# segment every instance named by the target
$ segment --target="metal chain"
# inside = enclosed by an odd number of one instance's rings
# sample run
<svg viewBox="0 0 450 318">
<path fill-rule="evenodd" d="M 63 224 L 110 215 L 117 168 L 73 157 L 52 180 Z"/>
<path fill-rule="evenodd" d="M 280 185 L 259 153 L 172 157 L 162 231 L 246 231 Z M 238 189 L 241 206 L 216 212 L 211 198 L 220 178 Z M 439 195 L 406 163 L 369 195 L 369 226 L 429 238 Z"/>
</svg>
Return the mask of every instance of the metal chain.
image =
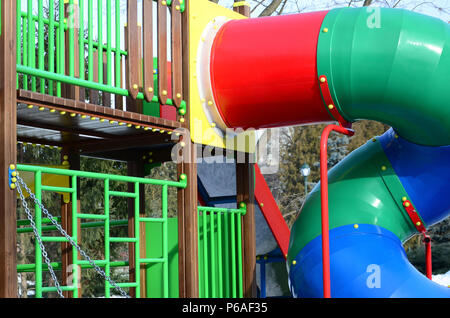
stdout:
<svg viewBox="0 0 450 318">
<path fill-rule="evenodd" d="M 21 199 L 25 208 L 26 203 L 21 190 L 20 185 L 22 185 L 36 204 L 40 207 L 42 211 L 50 220 L 53 225 L 55 225 L 59 232 L 68 240 L 71 245 L 75 247 L 83 258 L 88 261 L 91 266 L 106 280 L 123 296 L 127 298 L 131 297 L 114 281 L 97 265 L 95 263 L 81 248 L 67 233 L 58 223 L 54 217 L 48 211 L 36 197 L 27 186 L 23 180 L 18 176 L 16 176 L 17 180 L 19 194 L 21 194 Z M 42 243 L 36 229 L 35 234 L 39 241 L 44 255 L 44 251 Z M 52 267 L 48 262 L 49 269 Z M 31 213 L 28 219 L 32 218 Z M 26 207 L 25 209 L 29 212 L 29 209 Z M 63 297 L 61 292 L 60 296 Z M 55 285 L 57 282 L 55 279 Z M 59 283 L 56 287 L 58 288 Z"/>
<path fill-rule="evenodd" d="M 56 287 L 58 295 L 62 298 L 64 298 L 59 282 L 56 276 L 47 253 L 44 246 L 41 238 L 39 234 L 35 223 L 34 220 L 27 203 L 22 192 L 22 190 L 20 186 L 18 186 L 17 189 L 19 193 L 21 201 L 31 225 L 35 236 L 41 250 L 42 255 L 47 266 Z M 15 178 L 19 179 L 18 177 Z"/>
</svg>

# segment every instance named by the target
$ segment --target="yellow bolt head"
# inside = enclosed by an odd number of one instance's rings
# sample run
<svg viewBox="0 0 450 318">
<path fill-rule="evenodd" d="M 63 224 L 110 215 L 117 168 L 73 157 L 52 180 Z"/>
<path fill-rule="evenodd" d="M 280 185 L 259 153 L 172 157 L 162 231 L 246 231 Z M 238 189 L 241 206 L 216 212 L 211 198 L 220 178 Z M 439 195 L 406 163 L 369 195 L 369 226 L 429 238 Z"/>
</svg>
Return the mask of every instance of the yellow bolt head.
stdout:
<svg viewBox="0 0 450 318">
<path fill-rule="evenodd" d="M 404 202 L 407 201 L 407 197 L 405 196 L 403 197 L 402 198 L 403 203 Z"/>
<path fill-rule="evenodd" d="M 405 202 L 405 207 L 409 207 L 410 205 L 410 203 L 409 202 Z"/>
<path fill-rule="evenodd" d="M 179 11 L 180 11 L 180 6 L 178 5 L 174 8 Z"/>
<path fill-rule="evenodd" d="M 45 107 L 39 107 L 39 111 L 41 111 L 45 110 Z"/>
<path fill-rule="evenodd" d="M 136 84 L 134 84 L 133 87 L 134 90 L 137 90 L 138 89 L 138 85 Z"/>
<path fill-rule="evenodd" d="M 163 96 L 165 96 L 169 93 L 165 90 L 163 90 L 162 93 Z"/>
<path fill-rule="evenodd" d="M 327 82 L 326 81 L 326 77 L 325 76 L 321 76 L 320 78 L 320 82 L 323 83 Z"/>
<path fill-rule="evenodd" d="M 416 226 L 420 226 L 421 224 L 420 220 L 419 222 L 416 223 Z"/>
<path fill-rule="evenodd" d="M 167 2 L 166 1 L 162 1 L 161 4 L 163 5 L 167 5 Z"/>
<path fill-rule="evenodd" d="M 297 261 L 296 263 L 296 260 L 293 260 L 292 263 L 292 265 L 296 265 Z"/>
<path fill-rule="evenodd" d="M 357 229 L 359 228 L 359 225 L 358 224 L 354 224 L 354 228 Z"/>
<path fill-rule="evenodd" d="M 15 171 L 14 170 L 11 174 L 11 176 L 16 177 L 17 176 L 17 172 Z"/>
<path fill-rule="evenodd" d="M 381 169 L 382 171 L 386 171 L 387 169 L 387 167 L 386 166 L 382 166 Z"/>
<path fill-rule="evenodd" d="M 329 106 L 328 104 L 328 107 L 330 110 L 334 108 L 334 105 L 330 104 Z"/>
<path fill-rule="evenodd" d="M 186 175 L 185 174 L 181 174 L 180 177 L 181 180 L 185 180 L 186 179 Z"/>
<path fill-rule="evenodd" d="M 16 168 L 14 164 L 11 164 L 9 168 L 12 170 L 16 170 L 14 169 Z"/>
<path fill-rule="evenodd" d="M 149 87 L 148 90 L 149 92 L 153 92 L 153 88 L 151 87 Z"/>
<path fill-rule="evenodd" d="M 208 101 L 208 105 L 211 106 L 213 105 L 213 101 Z"/>
<path fill-rule="evenodd" d="M 16 189 L 16 184 L 15 183 L 11 183 L 10 187 L 12 190 Z"/>
<path fill-rule="evenodd" d="M 51 109 L 50 112 L 53 113 L 57 111 L 55 109 Z"/>
<path fill-rule="evenodd" d="M 130 127 L 128 128 L 132 127 L 132 124 L 127 124 L 127 127 Z"/>
<path fill-rule="evenodd" d="M 76 113 L 72 113 L 71 112 L 70 117 L 76 117 L 77 114 Z"/>
<path fill-rule="evenodd" d="M 330 30 L 327 28 L 323 28 L 323 32 L 326 33 Z"/>
<path fill-rule="evenodd" d="M 177 98 L 181 98 L 182 97 L 180 93 L 177 93 L 176 96 Z"/>
<path fill-rule="evenodd" d="M 65 115 L 66 113 L 66 111 L 61 111 L 60 113 L 61 115 Z"/>
<path fill-rule="evenodd" d="M 186 145 L 185 142 L 181 141 L 183 142 L 180 142 L 180 146 L 183 147 L 187 146 Z"/>
<path fill-rule="evenodd" d="M 64 160 L 68 160 L 69 156 L 68 158 L 68 155 L 64 155 L 63 158 Z"/>
<path fill-rule="evenodd" d="M 211 127 L 214 128 L 216 127 L 216 124 L 215 123 L 211 123 Z"/>
<path fill-rule="evenodd" d="M 184 118 L 180 118 L 180 122 L 183 123 L 185 122 L 185 119 Z"/>
<path fill-rule="evenodd" d="M 17 178 L 13 177 L 11 180 L 13 183 L 17 182 Z"/>
<path fill-rule="evenodd" d="M 97 119 L 97 117 L 91 117 L 90 120 L 94 120 L 93 121 Z"/>
</svg>

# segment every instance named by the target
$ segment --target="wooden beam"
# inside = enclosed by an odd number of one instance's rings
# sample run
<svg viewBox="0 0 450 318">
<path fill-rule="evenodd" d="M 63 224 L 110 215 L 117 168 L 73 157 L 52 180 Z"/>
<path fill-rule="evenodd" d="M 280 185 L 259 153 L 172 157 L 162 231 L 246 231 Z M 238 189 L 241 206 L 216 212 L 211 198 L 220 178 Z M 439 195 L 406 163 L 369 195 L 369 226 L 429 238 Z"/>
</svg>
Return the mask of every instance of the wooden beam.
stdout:
<svg viewBox="0 0 450 318">
<path fill-rule="evenodd" d="M 16 163 L 17 150 L 16 139 L 16 1 L 1 1 L 1 14 L 0 19 L 1 23 L 0 48 L 0 161 L 0 276 L 0 297 L 5 298 L 10 298 L 17 297 L 17 293 L 16 224 L 16 193 L 9 188 L 8 179 L 8 169 L 10 165 Z"/>
<path fill-rule="evenodd" d="M 135 237 L 135 220 L 134 199 L 127 199 L 128 213 L 128 231 L 129 237 Z M 143 163 L 139 161 L 129 161 L 127 166 L 129 176 L 142 177 L 146 176 Z M 129 243 L 129 277 L 131 282 L 135 281 L 136 274 L 135 249 L 135 243 Z M 146 248 L 145 241 L 146 237 L 145 230 L 145 222 L 141 222 L 139 226 L 140 246 L 139 251 L 141 258 L 145 258 L 146 252 Z M 146 264 L 141 264 L 140 269 L 140 298 L 146 298 Z M 145 217 L 145 188 L 143 184 L 140 184 L 139 193 L 139 198 L 140 216 Z M 134 192 L 134 183 L 128 183 L 128 192 Z M 136 297 L 136 288 L 130 288 L 130 297 Z"/>
<path fill-rule="evenodd" d="M 236 0 L 234 0 L 235 4 L 233 8 L 234 11 L 238 13 L 247 17 L 250 17 L 250 6 L 246 1 Z"/>
<path fill-rule="evenodd" d="M 247 206 L 247 211 L 243 218 L 242 222 L 243 274 L 244 298 L 254 298 L 257 296 L 256 291 L 256 252 L 255 219 L 254 192 L 255 185 L 254 182 L 254 163 L 250 163 L 251 154 L 238 153 L 236 159 L 245 158 L 245 161 L 239 160 L 236 161 L 236 172 L 237 194 L 237 204 L 244 202 Z"/>
<path fill-rule="evenodd" d="M 194 298 L 199 297 L 198 251 L 198 228 L 197 205 L 197 160 L 196 145 L 192 143 L 190 139 L 184 139 L 185 145 L 187 153 L 184 161 L 178 164 L 178 173 L 183 173 L 187 175 L 188 186 L 184 189 L 178 190 L 178 223 L 179 259 L 179 296 L 185 298 Z M 182 44 L 183 60 L 182 65 L 183 69 L 182 74 L 183 79 L 182 94 L 184 100 L 189 101 L 189 5 L 186 0 L 186 8 L 182 15 Z M 189 117 L 190 108 L 188 103 L 186 116 L 186 127 L 189 127 Z"/>
</svg>

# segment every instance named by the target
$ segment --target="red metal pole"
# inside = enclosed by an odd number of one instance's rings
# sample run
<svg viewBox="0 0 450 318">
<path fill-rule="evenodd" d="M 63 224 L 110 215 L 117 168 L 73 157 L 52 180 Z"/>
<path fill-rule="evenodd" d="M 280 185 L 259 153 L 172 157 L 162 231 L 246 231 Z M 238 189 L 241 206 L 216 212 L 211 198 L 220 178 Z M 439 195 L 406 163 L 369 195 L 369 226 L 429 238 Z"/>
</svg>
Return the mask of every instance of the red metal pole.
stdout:
<svg viewBox="0 0 450 318">
<path fill-rule="evenodd" d="M 341 126 L 333 125 L 328 125 L 324 130 L 321 137 L 320 154 L 320 165 L 321 187 L 321 201 L 322 245 L 323 276 L 323 286 L 324 298 L 331 298 L 330 275 L 330 260 L 329 237 L 329 218 L 328 195 L 328 166 L 327 149 L 329 134 L 333 131 L 339 132 L 339 133 L 351 136 L 354 134 L 354 131 Z"/>
<path fill-rule="evenodd" d="M 432 262 L 431 243 L 431 239 L 428 235 L 424 234 L 425 251 L 426 255 L 426 274 L 427 278 L 431 280 L 432 278 Z"/>
</svg>

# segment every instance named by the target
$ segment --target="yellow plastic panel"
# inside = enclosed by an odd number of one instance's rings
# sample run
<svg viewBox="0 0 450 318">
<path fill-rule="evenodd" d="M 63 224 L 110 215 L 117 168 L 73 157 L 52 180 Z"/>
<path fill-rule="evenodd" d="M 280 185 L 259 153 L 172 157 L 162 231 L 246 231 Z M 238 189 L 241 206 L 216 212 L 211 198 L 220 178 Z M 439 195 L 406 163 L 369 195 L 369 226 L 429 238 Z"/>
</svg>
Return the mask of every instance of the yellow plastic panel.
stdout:
<svg viewBox="0 0 450 318">
<path fill-rule="evenodd" d="M 191 138 L 194 143 L 226 149 L 251 153 L 255 153 L 255 131 L 250 131 L 242 132 L 236 135 L 231 135 L 221 134 L 205 113 L 204 107 L 208 101 L 201 97 L 198 82 L 197 63 L 203 63 L 197 60 L 200 43 L 204 39 L 203 35 L 206 28 L 217 18 L 224 19 L 245 19 L 246 17 L 224 7 L 218 5 L 207 0 L 190 0 L 189 5 L 190 67 L 190 126 Z"/>
<path fill-rule="evenodd" d="M 61 175 L 48 174 L 42 173 L 42 185 L 48 186 L 61 187 L 66 187 L 66 188 L 70 187 L 69 177 Z M 35 177 L 33 172 L 20 171 L 20 176 L 24 181 L 32 192 L 35 193 Z M 44 165 L 40 164 L 37 166 L 43 166 L 52 168 L 63 169 L 69 169 L 69 165 Z M 70 202 L 70 195 L 71 194 L 67 193 L 55 192 L 63 195 L 63 201 L 66 203 Z M 26 198 L 30 195 L 25 191 L 22 192 Z"/>
</svg>

